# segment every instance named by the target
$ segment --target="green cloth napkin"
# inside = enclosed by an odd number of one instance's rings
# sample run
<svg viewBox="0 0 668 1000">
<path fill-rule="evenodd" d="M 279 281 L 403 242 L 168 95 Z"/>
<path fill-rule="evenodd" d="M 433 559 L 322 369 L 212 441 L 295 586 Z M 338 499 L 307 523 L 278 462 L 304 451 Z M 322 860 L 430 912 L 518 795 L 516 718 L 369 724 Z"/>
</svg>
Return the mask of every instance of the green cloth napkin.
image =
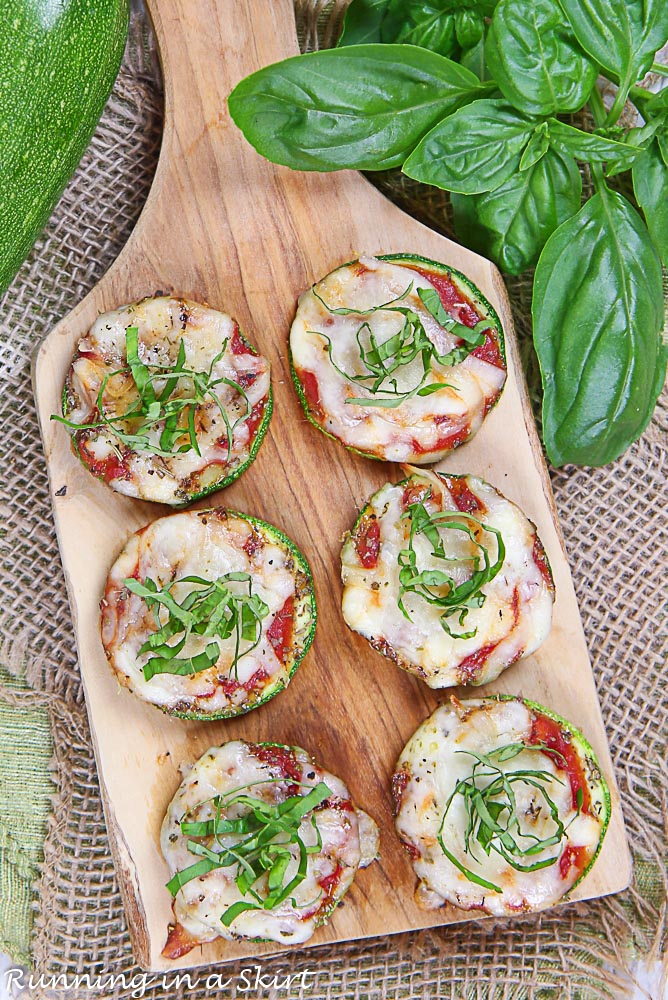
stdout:
<svg viewBox="0 0 668 1000">
<path fill-rule="evenodd" d="M 39 873 L 51 796 L 55 790 L 48 771 L 52 748 L 49 720 L 46 709 L 37 707 L 14 707 L 2 699 L 2 687 L 11 691 L 28 688 L 25 680 L 10 675 L 0 664 L 0 783 L 0 950 L 6 952 L 16 961 L 26 965 L 31 963 L 31 932 L 33 916 L 34 882 Z"/>
</svg>

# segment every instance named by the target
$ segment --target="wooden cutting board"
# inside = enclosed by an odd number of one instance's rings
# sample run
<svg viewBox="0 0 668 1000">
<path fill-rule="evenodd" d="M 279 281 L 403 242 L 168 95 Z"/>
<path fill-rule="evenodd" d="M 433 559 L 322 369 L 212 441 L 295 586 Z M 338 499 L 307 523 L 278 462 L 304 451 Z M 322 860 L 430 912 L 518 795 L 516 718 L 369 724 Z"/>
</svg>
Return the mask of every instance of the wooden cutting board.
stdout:
<svg viewBox="0 0 668 1000">
<path fill-rule="evenodd" d="M 475 439 L 442 464 L 447 470 L 480 474 L 521 505 L 537 525 L 553 567 L 558 595 L 552 632 L 538 653 L 509 669 L 494 685 L 470 693 L 500 691 L 523 695 L 553 708 L 584 730 L 596 750 L 612 790 L 613 815 L 601 856 L 573 898 L 595 897 L 625 888 L 631 872 L 623 821 L 580 618 L 548 480 L 523 381 L 507 298 L 498 272 L 488 261 L 440 236 L 403 214 L 356 173 L 306 174 L 271 165 L 256 154 L 229 119 L 225 98 L 245 74 L 297 51 L 292 0 L 149 0 L 162 58 L 166 96 L 166 123 L 159 167 L 146 207 L 126 248 L 104 279 L 49 335 L 36 354 L 34 380 L 62 559 L 75 622 L 79 655 L 109 835 L 137 960 L 147 970 L 158 971 L 280 951 L 282 947 L 220 941 L 196 949 L 175 963 L 160 957 L 171 915 L 167 870 L 157 846 L 162 816 L 179 783 L 178 763 L 197 759 L 209 746 L 240 737 L 302 745 L 347 782 L 356 801 L 373 815 L 381 827 L 381 861 L 360 873 L 345 903 L 311 941 L 316 945 L 481 917 L 450 908 L 424 913 L 413 902 L 414 875 L 393 831 L 389 781 L 397 757 L 412 732 L 449 693 L 435 693 L 402 672 L 347 629 L 340 614 L 339 541 L 365 499 L 385 481 L 400 477 L 398 468 L 351 455 L 306 423 L 291 384 L 287 360 L 287 337 L 298 294 L 337 265 L 358 255 L 407 251 L 448 263 L 468 275 L 497 309 L 506 331 L 510 373 L 502 399 Z M 168 718 L 118 686 L 106 663 L 98 633 L 98 605 L 107 571 L 131 532 L 169 510 L 121 497 L 91 477 L 73 455 L 65 429 L 48 418 L 59 410 L 63 379 L 78 340 L 98 313 L 160 290 L 187 295 L 233 315 L 272 365 L 276 407 L 268 435 L 253 466 L 214 502 L 246 511 L 281 526 L 306 553 L 314 574 L 320 616 L 314 645 L 286 692 L 244 718 L 229 722 L 193 723 Z"/>
</svg>

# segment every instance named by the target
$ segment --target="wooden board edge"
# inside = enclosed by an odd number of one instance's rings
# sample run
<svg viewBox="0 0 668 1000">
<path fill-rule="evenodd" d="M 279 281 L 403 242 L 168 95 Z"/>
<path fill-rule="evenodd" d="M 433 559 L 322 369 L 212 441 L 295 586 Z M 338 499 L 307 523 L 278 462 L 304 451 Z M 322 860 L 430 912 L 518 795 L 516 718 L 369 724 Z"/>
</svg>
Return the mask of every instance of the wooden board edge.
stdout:
<svg viewBox="0 0 668 1000">
<path fill-rule="evenodd" d="M 113 817 L 113 809 L 101 784 L 101 794 L 122 896 L 128 917 L 135 954 L 142 969 L 151 972 L 202 967 L 213 963 L 204 959 L 191 965 L 186 964 L 151 967 L 145 915 L 142 910 L 140 897 L 136 889 L 136 871 L 122 834 Z M 505 329 L 508 333 L 507 344 L 514 365 L 518 392 L 521 397 L 525 427 L 531 443 L 544 494 L 563 548 L 563 535 L 557 514 L 548 473 L 533 416 L 520 358 L 505 286 L 497 269 L 489 263 L 491 277 Z M 64 321 L 60 321 L 40 344 L 36 345 L 32 360 L 33 390 L 35 394 L 41 437 L 46 450 L 48 442 L 40 408 L 38 387 L 42 365 L 46 362 L 51 336 L 57 338 L 71 318 L 84 312 L 93 296 L 91 292 Z M 626 865 L 619 873 L 624 884 L 596 893 L 597 897 L 623 891 L 628 885 L 632 870 L 627 838 L 623 837 L 626 850 Z M 315 942 L 297 950 L 302 953 L 318 947 L 332 946 L 333 942 Z M 52 481 L 51 466 L 48 456 L 46 461 L 52 504 L 56 484 Z M 69 580 L 65 571 L 65 579 L 76 628 L 76 602 L 72 599 Z M 265 956 L 271 958 L 296 952 L 280 949 Z M 54 504 L 54 517 L 59 548 L 61 544 L 59 523 Z M 228 959 L 214 959 L 215 965 L 224 965 L 237 960 L 237 957 Z M 374 940 L 378 935 L 363 935 L 346 940 Z M 408 930 L 395 930 L 393 934 L 420 932 L 421 927 Z M 447 922 L 432 927 L 447 927 Z M 567 899 L 556 906 L 567 905 Z M 98 758 L 97 746 L 93 747 Z"/>
</svg>

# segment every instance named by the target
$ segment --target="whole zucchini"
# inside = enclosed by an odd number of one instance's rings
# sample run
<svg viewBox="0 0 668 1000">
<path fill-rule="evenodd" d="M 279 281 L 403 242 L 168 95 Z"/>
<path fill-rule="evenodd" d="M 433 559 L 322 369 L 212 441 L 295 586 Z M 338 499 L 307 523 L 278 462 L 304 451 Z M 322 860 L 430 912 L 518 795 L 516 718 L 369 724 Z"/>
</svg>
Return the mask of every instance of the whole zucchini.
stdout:
<svg viewBox="0 0 668 1000">
<path fill-rule="evenodd" d="M 114 83 L 124 50 L 129 17 L 129 0 L 0 0 L 0 162 L 0 293 L 8 286 L 47 220 L 87 146 Z"/>
</svg>

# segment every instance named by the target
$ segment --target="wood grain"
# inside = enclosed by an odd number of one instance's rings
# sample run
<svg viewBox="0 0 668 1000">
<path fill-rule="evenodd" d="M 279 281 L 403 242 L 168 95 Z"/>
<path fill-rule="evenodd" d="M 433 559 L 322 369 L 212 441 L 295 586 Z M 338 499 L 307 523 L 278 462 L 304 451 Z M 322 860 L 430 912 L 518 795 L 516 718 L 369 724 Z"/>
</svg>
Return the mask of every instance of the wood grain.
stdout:
<svg viewBox="0 0 668 1000">
<path fill-rule="evenodd" d="M 36 354 L 34 379 L 62 559 L 75 622 L 80 662 L 109 833 L 137 960 L 147 970 L 186 967 L 282 950 L 278 947 L 216 941 L 172 963 L 160 957 L 172 911 L 157 837 L 164 812 L 179 783 L 178 762 L 194 760 L 210 746 L 238 737 L 301 744 L 347 782 L 355 798 L 380 823 L 382 860 L 360 874 L 345 903 L 313 938 L 313 944 L 384 934 L 471 918 L 451 908 L 424 914 L 413 904 L 413 871 L 394 834 L 388 785 L 394 763 L 411 733 L 447 694 L 436 694 L 370 649 L 365 640 L 345 629 L 340 610 L 339 540 L 368 496 L 399 470 L 349 454 L 306 423 L 290 382 L 286 353 L 287 336 L 298 294 L 341 262 L 364 253 L 412 252 L 451 264 L 471 277 L 502 317 L 509 348 L 509 377 L 502 399 L 476 438 L 442 464 L 447 470 L 480 474 L 521 505 L 538 527 L 554 570 L 558 595 L 552 634 L 538 653 L 508 670 L 490 689 L 519 694 L 544 703 L 582 727 L 595 748 L 612 789 L 613 817 L 601 856 L 574 898 L 598 896 L 625 888 L 631 871 L 622 817 L 579 614 L 547 477 L 522 378 L 507 299 L 499 274 L 489 262 L 434 233 L 399 211 L 356 173 L 304 174 L 268 164 L 251 149 L 227 116 L 226 97 L 233 86 L 250 71 L 297 51 L 291 0 L 150 0 L 166 80 L 166 126 L 158 171 L 145 210 L 125 250 L 98 286 L 53 330 Z M 272 362 L 276 406 L 269 433 L 253 466 L 214 502 L 238 508 L 281 526 L 308 555 L 314 574 L 320 619 L 314 645 L 287 691 L 249 716 L 229 722 L 191 723 L 170 719 L 118 687 L 106 663 L 98 633 L 98 605 L 107 571 L 131 532 L 167 511 L 157 506 L 122 498 L 92 478 L 73 456 L 65 429 L 48 418 L 58 410 L 63 379 L 77 342 L 98 313 L 162 289 L 186 295 L 234 315 L 252 340 Z"/>
</svg>

